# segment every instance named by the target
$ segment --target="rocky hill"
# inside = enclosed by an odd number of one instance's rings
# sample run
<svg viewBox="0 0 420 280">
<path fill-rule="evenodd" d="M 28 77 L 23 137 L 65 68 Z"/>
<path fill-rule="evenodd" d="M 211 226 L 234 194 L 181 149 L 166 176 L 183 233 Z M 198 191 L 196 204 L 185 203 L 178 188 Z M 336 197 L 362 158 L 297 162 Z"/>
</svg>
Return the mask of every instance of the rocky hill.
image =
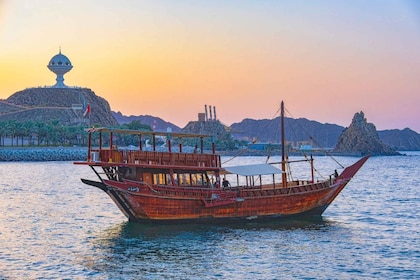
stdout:
<svg viewBox="0 0 420 280">
<path fill-rule="evenodd" d="M 213 135 L 220 139 L 230 138 L 230 133 L 226 130 L 224 125 L 223 125 L 218 121 L 191 121 L 181 130 L 186 133 L 191 133 L 206 134 Z"/>
<path fill-rule="evenodd" d="M 108 126 L 118 125 L 118 123 L 111 113 L 109 103 L 103 98 L 97 95 L 91 90 L 87 88 L 62 88 L 47 87 L 43 88 L 29 88 L 15 93 L 5 100 L 0 102 L 0 121 L 12 120 L 21 121 L 39 121 L 48 122 L 52 120 L 58 120 L 64 124 L 87 123 Z M 91 110 L 88 119 L 83 114 L 89 104 Z"/>
<path fill-rule="evenodd" d="M 401 151 L 413 151 L 420 150 L 420 135 L 414 131 L 408 128 L 401 130 L 396 129 L 390 130 L 378 131 L 378 135 L 382 142 L 394 149 Z"/>
<path fill-rule="evenodd" d="M 344 128 L 334 124 L 323 124 L 303 118 L 295 119 L 289 118 L 285 118 L 285 131 L 286 141 L 296 144 L 299 142 L 308 142 L 315 147 L 334 147 L 340 134 Z M 236 139 L 243 140 L 250 140 L 255 139 L 259 142 L 275 143 L 279 143 L 281 138 L 280 127 L 280 120 L 278 116 L 277 118 L 271 120 L 265 119 L 261 120 L 245 119 L 241 122 L 232 124 L 231 129 L 232 136 Z"/>
<path fill-rule="evenodd" d="M 215 141 L 218 152 L 219 151 L 233 150 L 235 148 L 235 144 L 232 138 L 230 133 L 220 121 L 214 120 L 212 121 L 190 121 L 182 130 L 182 132 L 187 133 L 207 134 L 215 137 Z M 211 149 L 211 146 L 207 145 L 207 149 Z"/>
<path fill-rule="evenodd" d="M 345 129 L 338 139 L 337 145 L 334 149 L 334 152 L 359 152 L 364 155 L 395 155 L 399 154 L 398 152 L 386 145 L 380 140 L 374 124 L 368 123 L 365 117 L 363 112 L 355 114 L 353 118 L 352 122 L 349 127 Z"/>
</svg>

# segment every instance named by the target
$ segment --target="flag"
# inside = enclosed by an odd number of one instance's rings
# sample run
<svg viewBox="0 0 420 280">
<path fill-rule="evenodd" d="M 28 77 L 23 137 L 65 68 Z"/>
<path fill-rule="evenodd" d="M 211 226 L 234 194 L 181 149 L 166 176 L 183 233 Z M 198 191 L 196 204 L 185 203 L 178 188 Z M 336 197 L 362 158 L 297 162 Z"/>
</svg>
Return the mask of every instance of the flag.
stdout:
<svg viewBox="0 0 420 280">
<path fill-rule="evenodd" d="M 90 104 L 88 104 L 84 113 L 83 116 L 86 117 L 90 114 L 91 108 L 90 109 Z"/>
</svg>

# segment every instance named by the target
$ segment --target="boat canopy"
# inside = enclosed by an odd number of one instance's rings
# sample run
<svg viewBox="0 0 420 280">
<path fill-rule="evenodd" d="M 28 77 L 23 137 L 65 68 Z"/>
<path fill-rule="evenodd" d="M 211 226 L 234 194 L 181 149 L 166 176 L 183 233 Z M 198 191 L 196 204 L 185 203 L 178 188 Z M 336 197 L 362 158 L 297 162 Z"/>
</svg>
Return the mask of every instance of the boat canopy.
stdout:
<svg viewBox="0 0 420 280">
<path fill-rule="evenodd" d="M 284 173 L 283 171 L 269 164 L 252 164 L 254 165 L 250 165 L 234 166 L 224 167 L 224 171 L 221 173 L 226 174 L 236 174 L 244 176 L 252 176 L 263 175 L 280 174 Z"/>
</svg>

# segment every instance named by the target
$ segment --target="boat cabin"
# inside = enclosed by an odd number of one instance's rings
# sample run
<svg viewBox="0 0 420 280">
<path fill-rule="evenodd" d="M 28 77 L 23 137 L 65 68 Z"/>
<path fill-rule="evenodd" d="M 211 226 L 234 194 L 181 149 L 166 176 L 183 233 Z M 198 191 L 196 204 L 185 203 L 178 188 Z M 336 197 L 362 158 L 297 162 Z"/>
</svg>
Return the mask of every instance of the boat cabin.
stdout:
<svg viewBox="0 0 420 280">
<path fill-rule="evenodd" d="M 205 188 L 227 188 L 231 189 L 244 188 L 281 188 L 281 180 L 274 176 L 284 172 L 269 164 L 258 164 L 242 166 L 221 167 L 221 156 L 215 153 L 214 137 L 204 134 L 194 134 L 163 132 L 139 131 L 104 128 L 91 128 L 88 132 L 88 155 L 86 163 L 90 165 L 98 175 L 105 175 L 105 178 L 118 181 L 136 181 L 152 186 L 162 186 Z M 210 138 L 211 150 L 205 149 L 204 138 Z M 230 177 L 230 182 L 223 184 L 226 176 Z M 119 143 L 130 144 L 118 147 Z M 93 167 L 102 167 L 100 171 Z"/>
</svg>

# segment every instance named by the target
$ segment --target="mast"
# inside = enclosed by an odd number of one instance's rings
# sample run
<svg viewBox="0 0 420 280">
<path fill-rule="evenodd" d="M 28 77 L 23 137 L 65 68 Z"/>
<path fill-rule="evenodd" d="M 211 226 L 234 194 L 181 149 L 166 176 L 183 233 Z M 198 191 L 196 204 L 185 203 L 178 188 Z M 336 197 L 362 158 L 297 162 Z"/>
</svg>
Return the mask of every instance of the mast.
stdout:
<svg viewBox="0 0 420 280">
<path fill-rule="evenodd" d="M 284 103 L 282 100 L 281 105 L 281 137 L 282 155 L 282 172 L 283 170 L 282 177 L 282 183 L 283 187 L 286 187 L 287 185 L 286 167 L 285 144 L 285 138 L 284 119 Z"/>
</svg>

